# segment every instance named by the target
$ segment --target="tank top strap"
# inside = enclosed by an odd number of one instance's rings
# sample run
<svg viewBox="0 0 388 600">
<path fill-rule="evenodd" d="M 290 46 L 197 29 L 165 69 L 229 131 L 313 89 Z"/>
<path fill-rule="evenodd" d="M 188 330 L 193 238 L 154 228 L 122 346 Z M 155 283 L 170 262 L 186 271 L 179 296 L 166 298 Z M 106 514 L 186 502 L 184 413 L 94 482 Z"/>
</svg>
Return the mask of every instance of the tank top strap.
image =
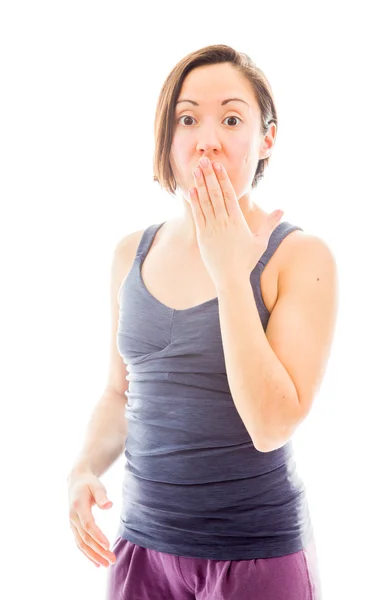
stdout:
<svg viewBox="0 0 388 600">
<path fill-rule="evenodd" d="M 281 243 L 286 236 L 295 230 L 304 230 L 300 227 L 285 221 L 280 223 L 272 233 L 269 240 L 268 247 L 260 259 L 259 261 L 264 267 L 266 265 Z M 158 230 L 165 222 L 153 224 L 145 229 L 140 240 L 137 251 L 136 256 L 143 259 L 146 255 Z"/>
<path fill-rule="evenodd" d="M 292 224 L 286 221 L 279 224 L 272 233 L 270 237 L 268 245 L 266 250 L 262 256 L 259 261 L 263 266 L 267 266 L 266 265 L 281 243 L 286 236 L 295 230 L 304 230 L 300 227 Z"/>
<path fill-rule="evenodd" d="M 136 255 L 137 259 L 139 257 L 143 260 L 147 253 L 158 230 L 165 222 L 160 223 L 151 225 L 146 228 L 143 233 L 138 246 Z"/>
</svg>

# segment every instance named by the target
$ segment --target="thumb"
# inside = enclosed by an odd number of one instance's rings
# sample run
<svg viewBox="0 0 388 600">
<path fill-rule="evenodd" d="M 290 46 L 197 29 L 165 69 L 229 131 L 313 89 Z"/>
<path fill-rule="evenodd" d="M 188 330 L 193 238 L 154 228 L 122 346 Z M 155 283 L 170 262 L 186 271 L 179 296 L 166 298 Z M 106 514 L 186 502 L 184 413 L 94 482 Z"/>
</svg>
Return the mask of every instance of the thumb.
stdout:
<svg viewBox="0 0 388 600">
<path fill-rule="evenodd" d="M 105 508 L 109 508 L 111 507 L 113 503 L 107 498 L 106 491 L 102 488 L 101 490 L 100 488 L 95 491 L 95 500 L 99 507 L 105 509 Z"/>
<path fill-rule="evenodd" d="M 279 209 L 277 210 L 276 210 L 269 215 L 269 219 L 272 223 L 276 224 L 276 223 L 280 222 L 280 221 L 284 214 L 284 211 Z"/>
<path fill-rule="evenodd" d="M 280 223 L 281 220 L 285 212 L 279 209 L 272 212 L 272 213 L 268 215 L 265 225 L 266 229 L 266 233 L 269 234 L 269 238 L 271 236 L 273 232 Z"/>
</svg>

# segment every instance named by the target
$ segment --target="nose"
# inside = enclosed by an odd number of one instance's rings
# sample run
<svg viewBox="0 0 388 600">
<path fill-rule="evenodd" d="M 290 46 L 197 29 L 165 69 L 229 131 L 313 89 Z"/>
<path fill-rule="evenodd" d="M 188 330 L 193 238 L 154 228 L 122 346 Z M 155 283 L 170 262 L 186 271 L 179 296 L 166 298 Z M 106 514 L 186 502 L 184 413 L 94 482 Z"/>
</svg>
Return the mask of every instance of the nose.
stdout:
<svg viewBox="0 0 388 600">
<path fill-rule="evenodd" d="M 210 127 L 206 128 L 203 128 L 201 132 L 198 133 L 197 151 L 202 157 L 206 157 L 211 160 L 212 156 L 220 152 L 221 146 L 220 142 L 217 135 L 214 130 Z"/>
<path fill-rule="evenodd" d="M 198 157 L 197 166 L 200 166 L 199 162 L 201 158 L 206 158 L 212 163 L 219 159 L 220 149 L 221 149 L 218 144 L 214 144 L 210 146 L 209 144 L 197 144 L 197 149 Z"/>
</svg>

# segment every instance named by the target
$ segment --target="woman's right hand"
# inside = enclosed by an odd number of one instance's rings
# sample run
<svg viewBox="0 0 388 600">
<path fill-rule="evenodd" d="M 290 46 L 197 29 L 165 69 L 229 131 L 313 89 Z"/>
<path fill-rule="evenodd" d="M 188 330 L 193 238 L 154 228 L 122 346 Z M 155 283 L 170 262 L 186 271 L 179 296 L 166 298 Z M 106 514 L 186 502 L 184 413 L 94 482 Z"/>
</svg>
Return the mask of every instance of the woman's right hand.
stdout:
<svg viewBox="0 0 388 600">
<path fill-rule="evenodd" d="M 96 504 L 102 509 L 106 509 L 111 508 L 112 502 L 107 499 L 106 489 L 99 479 L 92 472 L 85 472 L 71 473 L 68 478 L 68 488 L 69 510 L 70 525 L 75 537 L 78 548 L 98 567 L 101 565 L 107 567 L 115 562 L 116 558 L 114 554 L 109 550 L 109 541 L 103 534 L 96 524 L 91 509 Z"/>
</svg>

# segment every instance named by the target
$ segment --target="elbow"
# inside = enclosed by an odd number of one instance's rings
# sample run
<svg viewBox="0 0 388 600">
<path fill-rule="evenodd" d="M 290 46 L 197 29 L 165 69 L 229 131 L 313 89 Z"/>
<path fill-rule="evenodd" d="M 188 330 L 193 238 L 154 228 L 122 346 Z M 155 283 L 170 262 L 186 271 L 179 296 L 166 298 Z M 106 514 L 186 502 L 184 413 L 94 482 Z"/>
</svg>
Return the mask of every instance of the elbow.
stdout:
<svg viewBox="0 0 388 600">
<path fill-rule="evenodd" d="M 284 416 L 281 423 L 277 422 L 278 423 L 273 422 L 271 428 L 269 429 L 267 420 L 267 428 L 258 432 L 252 439 L 255 449 L 262 453 L 271 452 L 280 448 L 287 444 L 291 439 L 299 424 L 302 420 L 300 412 L 296 413 L 293 409 L 292 415 L 288 414 L 286 419 Z"/>
<path fill-rule="evenodd" d="M 252 442 L 255 449 L 259 452 L 264 453 L 272 451 L 274 445 L 269 443 L 268 439 L 264 440 L 263 435 L 262 437 L 261 435 L 259 439 L 252 437 Z"/>
<path fill-rule="evenodd" d="M 289 440 L 288 440 L 280 442 L 274 443 L 269 444 L 268 442 L 266 445 L 261 444 L 261 445 L 254 444 L 255 449 L 260 452 L 262 453 L 266 453 L 274 451 L 284 446 Z"/>
<path fill-rule="evenodd" d="M 266 453 L 274 451 L 282 447 L 289 441 L 290 441 L 294 430 L 287 429 L 287 431 L 283 431 L 282 434 L 268 436 L 261 436 L 259 441 L 253 439 L 253 444 L 256 450 L 262 453 Z"/>
</svg>

